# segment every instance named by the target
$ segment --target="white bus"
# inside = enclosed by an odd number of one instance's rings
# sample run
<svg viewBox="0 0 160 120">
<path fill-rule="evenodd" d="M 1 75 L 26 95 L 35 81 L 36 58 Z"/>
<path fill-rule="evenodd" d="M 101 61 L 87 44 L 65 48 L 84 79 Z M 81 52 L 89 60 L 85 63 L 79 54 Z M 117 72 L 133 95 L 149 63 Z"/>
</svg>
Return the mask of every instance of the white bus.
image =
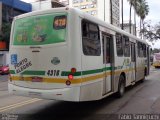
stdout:
<svg viewBox="0 0 160 120">
<path fill-rule="evenodd" d="M 48 10 L 38 11 L 25 14 L 15 17 L 12 25 L 10 45 L 10 71 L 9 92 L 16 95 L 58 100 L 71 101 L 86 101 L 99 100 L 112 94 L 117 92 L 117 95 L 123 96 L 126 87 L 135 84 L 137 81 L 145 79 L 145 76 L 149 74 L 149 47 L 147 43 L 124 31 L 83 12 L 73 8 L 56 8 Z"/>
<path fill-rule="evenodd" d="M 153 60 L 153 66 L 156 68 L 160 68 L 160 53 L 154 53 Z"/>
</svg>

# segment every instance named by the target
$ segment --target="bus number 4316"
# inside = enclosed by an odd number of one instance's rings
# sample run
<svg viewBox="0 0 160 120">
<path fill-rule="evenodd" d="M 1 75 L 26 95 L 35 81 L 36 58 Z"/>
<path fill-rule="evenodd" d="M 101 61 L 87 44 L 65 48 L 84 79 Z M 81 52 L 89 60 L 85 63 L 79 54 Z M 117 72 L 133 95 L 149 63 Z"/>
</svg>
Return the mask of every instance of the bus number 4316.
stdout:
<svg viewBox="0 0 160 120">
<path fill-rule="evenodd" d="M 48 76 L 59 76 L 60 70 L 48 70 L 47 73 Z"/>
</svg>

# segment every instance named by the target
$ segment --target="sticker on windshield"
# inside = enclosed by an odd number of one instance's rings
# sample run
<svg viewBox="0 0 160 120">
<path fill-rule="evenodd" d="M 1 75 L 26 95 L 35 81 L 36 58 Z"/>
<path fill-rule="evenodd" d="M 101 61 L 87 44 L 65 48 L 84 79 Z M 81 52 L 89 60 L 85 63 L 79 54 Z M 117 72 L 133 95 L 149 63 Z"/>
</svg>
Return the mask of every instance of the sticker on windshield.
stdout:
<svg viewBox="0 0 160 120">
<path fill-rule="evenodd" d="M 56 30 L 61 29 L 67 28 L 66 27 L 66 25 L 67 19 L 65 15 L 61 15 L 63 16 L 56 16 L 54 19 L 54 24 L 53 25 L 54 29 L 58 29 Z"/>
</svg>

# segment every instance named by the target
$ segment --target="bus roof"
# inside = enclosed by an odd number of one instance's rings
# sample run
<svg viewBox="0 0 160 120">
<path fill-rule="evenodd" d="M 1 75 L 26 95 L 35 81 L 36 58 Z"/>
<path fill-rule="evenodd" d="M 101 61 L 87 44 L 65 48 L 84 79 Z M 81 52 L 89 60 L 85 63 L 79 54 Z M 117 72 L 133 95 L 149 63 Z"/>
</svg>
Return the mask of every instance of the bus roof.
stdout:
<svg viewBox="0 0 160 120">
<path fill-rule="evenodd" d="M 99 24 L 100 25 L 108 28 L 109 29 L 113 30 L 122 34 L 128 36 L 133 39 L 135 39 L 146 44 L 148 44 L 146 41 L 136 37 L 136 36 L 133 35 L 115 26 L 109 23 L 103 21 L 93 16 L 86 13 L 84 13 L 84 17 Z"/>
<path fill-rule="evenodd" d="M 22 18 L 27 17 L 34 15 L 38 15 L 51 13 L 56 12 L 62 12 L 66 11 L 66 12 L 70 9 L 66 7 L 61 7 L 59 8 L 52 8 L 43 10 L 39 10 L 30 12 L 16 16 L 15 18 L 14 16 L 14 20 Z"/>
<path fill-rule="evenodd" d="M 109 23 L 105 22 L 104 21 L 97 18 L 87 13 L 75 8 L 69 8 L 72 9 L 78 13 L 80 15 L 84 14 L 83 15 L 83 17 L 91 21 L 93 21 L 93 22 L 105 27 L 107 27 L 109 29 L 113 30 L 122 34 L 128 36 L 133 39 L 135 39 L 146 44 L 148 44 L 146 41 L 136 37 L 136 36 L 133 35 L 115 26 Z"/>
<path fill-rule="evenodd" d="M 61 8 L 52 8 L 44 10 L 39 10 L 27 13 L 14 17 L 14 20 L 19 19 L 24 17 L 28 17 L 33 15 L 44 14 L 56 12 L 62 12 L 66 11 L 67 12 L 72 11 L 70 12 L 75 12 L 80 16 L 96 23 L 100 25 L 108 28 L 109 29 L 113 30 L 122 34 L 128 36 L 133 39 L 137 40 L 146 44 L 149 44 L 144 40 L 142 40 L 131 34 L 123 30 L 122 30 L 119 28 L 110 24 L 99 19 L 80 10 L 75 8 L 63 7 L 59 7 Z"/>
</svg>

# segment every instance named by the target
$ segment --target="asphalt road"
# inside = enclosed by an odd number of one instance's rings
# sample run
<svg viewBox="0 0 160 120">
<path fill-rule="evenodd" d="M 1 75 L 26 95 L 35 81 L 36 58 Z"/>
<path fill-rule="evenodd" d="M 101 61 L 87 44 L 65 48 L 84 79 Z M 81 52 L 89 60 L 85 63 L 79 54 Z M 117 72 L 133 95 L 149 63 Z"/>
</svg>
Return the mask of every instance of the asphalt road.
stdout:
<svg viewBox="0 0 160 120">
<path fill-rule="evenodd" d="M 114 119 L 114 120 L 126 118 L 131 119 L 133 119 L 133 115 L 135 118 L 135 115 L 140 114 L 145 115 L 150 114 L 155 115 L 150 117 L 154 117 L 157 120 L 159 120 L 160 118 L 160 69 L 152 69 L 151 71 L 151 75 L 148 77 L 146 79 L 143 83 L 139 82 L 134 86 L 127 88 L 127 90 L 123 98 L 118 99 L 113 95 L 104 99 L 99 101 L 89 102 L 76 103 L 72 102 L 66 102 L 50 100 L 43 100 L 35 98 L 31 98 L 23 97 L 19 96 L 9 95 L 7 89 L 7 76 L 0 76 L 0 113 L 2 113 L 0 117 L 0 119 L 9 120 L 7 119 L 3 119 L 6 117 L 10 117 L 14 120 L 57 120 L 61 119 L 68 120 L 103 120 Z"/>
</svg>

